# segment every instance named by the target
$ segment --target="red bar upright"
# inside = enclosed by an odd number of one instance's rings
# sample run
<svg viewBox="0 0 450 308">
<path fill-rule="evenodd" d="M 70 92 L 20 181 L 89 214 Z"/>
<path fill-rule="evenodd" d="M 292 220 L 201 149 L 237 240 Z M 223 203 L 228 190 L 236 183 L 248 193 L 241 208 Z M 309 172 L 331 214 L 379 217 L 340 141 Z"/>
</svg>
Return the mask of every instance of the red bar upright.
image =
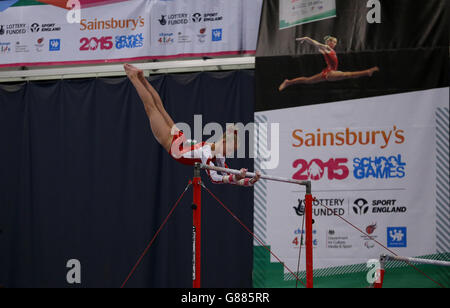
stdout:
<svg viewBox="0 0 450 308">
<path fill-rule="evenodd" d="M 312 219 L 313 210 L 312 212 L 313 206 L 313 198 L 311 194 L 306 194 L 305 201 L 305 209 L 306 231 L 306 280 L 307 288 L 313 288 L 313 217 Z"/>
<path fill-rule="evenodd" d="M 201 179 L 199 170 L 195 174 L 193 181 L 193 234 L 192 238 L 193 242 L 193 288 L 201 288 Z"/>
</svg>

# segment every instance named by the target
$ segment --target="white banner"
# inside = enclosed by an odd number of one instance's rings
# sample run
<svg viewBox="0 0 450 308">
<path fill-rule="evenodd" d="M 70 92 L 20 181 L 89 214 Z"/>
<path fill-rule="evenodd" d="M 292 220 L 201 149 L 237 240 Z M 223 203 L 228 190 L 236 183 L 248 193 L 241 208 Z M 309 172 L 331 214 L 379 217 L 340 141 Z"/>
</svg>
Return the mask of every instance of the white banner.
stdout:
<svg viewBox="0 0 450 308">
<path fill-rule="evenodd" d="M 56 6 L 46 5 L 11 7 L 0 13 L 0 66 L 46 65 L 57 64 L 98 63 L 171 57 L 200 56 L 248 53 L 255 53 L 262 0 L 133 0 L 111 4 L 82 8 L 80 23 L 67 23 L 68 10 Z"/>
<path fill-rule="evenodd" d="M 152 54 L 169 56 L 174 55 L 199 55 L 207 53 L 226 54 L 233 53 L 237 51 L 254 52 L 256 47 L 262 0 L 253 1 L 239 0 L 203 1 L 179 0 L 177 1 L 159 1 L 153 6 L 151 13 L 152 27 L 151 31 L 152 37 Z"/>
<path fill-rule="evenodd" d="M 433 254 L 437 252 L 436 179 L 437 165 L 436 112 L 441 107 L 448 111 L 449 88 L 402 94 L 257 113 L 256 118 L 267 118 L 268 123 L 280 123 L 280 166 L 275 170 L 271 170 L 270 174 L 302 180 L 311 180 L 313 195 L 317 199 L 314 203 L 314 268 L 318 269 L 366 263 L 370 259 L 376 259 L 387 251 L 336 216 L 341 216 L 399 255 L 413 257 Z M 266 230 L 265 239 L 272 250 L 294 271 L 297 267 L 298 253 L 301 235 L 302 216 L 297 212 L 304 203 L 304 188 L 273 182 L 267 185 L 267 209 L 265 226 L 260 225 L 261 218 L 255 217 L 255 230 Z"/>
<path fill-rule="evenodd" d="M 279 28 L 284 29 L 295 26 L 320 20 L 336 17 L 336 5 L 335 0 L 279 0 L 279 5 L 280 23 Z"/>
</svg>

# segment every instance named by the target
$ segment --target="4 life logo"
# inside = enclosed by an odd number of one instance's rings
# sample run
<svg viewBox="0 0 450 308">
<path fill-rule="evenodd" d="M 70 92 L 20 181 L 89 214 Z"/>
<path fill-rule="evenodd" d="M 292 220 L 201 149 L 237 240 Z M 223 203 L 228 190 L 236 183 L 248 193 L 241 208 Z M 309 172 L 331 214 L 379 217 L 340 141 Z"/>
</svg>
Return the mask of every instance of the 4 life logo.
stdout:
<svg viewBox="0 0 450 308">
<path fill-rule="evenodd" d="M 305 247 L 305 241 L 306 231 L 299 228 L 294 231 L 294 234 L 295 236 L 292 242 L 294 248 L 299 248 L 299 244 L 300 245 L 303 247 Z M 318 245 L 318 241 L 317 238 L 315 238 L 317 235 L 317 230 L 313 230 L 313 246 L 315 249 Z"/>
<path fill-rule="evenodd" d="M 405 227 L 391 227 L 387 228 L 387 242 L 388 248 L 406 248 L 407 246 L 407 228 Z"/>
<path fill-rule="evenodd" d="M 174 43 L 174 33 L 160 33 L 159 36 L 158 42 L 162 45 L 166 45 Z"/>
<path fill-rule="evenodd" d="M 0 54 L 6 54 L 11 52 L 11 43 L 7 42 L 9 43 L 4 43 L 0 42 Z"/>
</svg>

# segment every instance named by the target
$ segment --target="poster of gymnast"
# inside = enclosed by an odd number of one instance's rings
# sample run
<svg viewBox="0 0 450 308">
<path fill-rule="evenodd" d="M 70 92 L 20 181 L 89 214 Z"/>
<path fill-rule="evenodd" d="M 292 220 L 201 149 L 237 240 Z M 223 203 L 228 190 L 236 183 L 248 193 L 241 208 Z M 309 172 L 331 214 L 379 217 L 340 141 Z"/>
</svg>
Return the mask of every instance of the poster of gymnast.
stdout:
<svg viewBox="0 0 450 308">
<path fill-rule="evenodd" d="M 271 123 L 280 123 L 280 165 L 271 174 L 289 176 L 296 180 L 312 180 L 313 194 L 317 199 L 314 203 L 314 269 L 362 264 L 386 252 L 371 239 L 348 226 L 335 215 L 343 216 L 379 242 L 405 256 L 424 256 L 436 253 L 436 208 L 434 204 L 436 184 L 435 135 L 436 120 L 435 114 L 439 107 L 448 108 L 448 87 L 415 93 L 400 94 L 335 103 L 268 111 L 256 113 L 257 118 L 266 118 Z M 302 219 L 299 207 L 304 206 L 303 188 L 277 183 L 270 183 L 267 187 L 267 221 L 265 226 L 255 226 L 267 229 L 266 238 L 268 244 L 291 269 L 296 269 L 302 233 L 300 227 Z"/>
<path fill-rule="evenodd" d="M 367 17 L 376 10 L 367 7 L 367 1 L 350 0 L 336 2 L 336 17 L 284 29 L 266 27 L 260 30 L 256 62 L 256 121 L 279 124 L 280 163 L 278 167 L 266 172 L 299 180 L 311 180 L 313 194 L 317 199 L 314 203 L 314 269 L 318 271 L 317 275 L 330 276 L 337 272 L 346 273 L 367 272 L 366 264 L 369 259 L 377 258 L 389 249 L 397 254 L 412 257 L 442 255 L 448 245 L 445 227 L 447 218 L 442 213 L 449 200 L 438 200 L 440 196 L 448 196 L 448 186 L 443 188 L 443 193 L 436 192 L 449 178 L 438 181 L 438 166 L 448 160 L 448 142 L 437 141 L 438 113 L 448 125 L 449 94 L 448 89 L 448 41 L 443 30 L 446 24 L 442 17 L 432 20 L 416 13 L 430 9 L 444 13 L 445 8 L 440 1 L 417 2 L 413 5 L 406 5 L 404 0 L 381 1 L 382 12 L 392 14 L 396 18 L 380 18 L 381 24 Z M 302 228 L 304 199 L 304 189 L 276 183 L 255 188 L 255 230 L 292 271 L 296 271 L 304 232 Z M 276 280 L 270 264 L 263 265 L 265 255 L 255 242 L 255 254 L 260 258 L 253 263 L 258 285 L 265 286 L 268 281 L 278 281 L 272 286 L 292 286 L 285 281 L 294 280 L 293 276 L 285 271 L 284 280 Z M 262 20 L 268 24 L 277 20 L 283 9 L 281 1 L 264 3 Z M 449 138 L 448 129 L 441 129 L 442 141 Z M 417 42 L 416 36 L 429 38 L 429 42 Z M 400 4 L 404 9 L 399 17 L 397 9 Z M 448 171 L 448 164 L 439 167 Z M 298 270 L 304 271 L 304 261 Z M 358 281 L 349 281 L 356 287 Z M 256 160 L 256 168 L 262 163 Z"/>
</svg>

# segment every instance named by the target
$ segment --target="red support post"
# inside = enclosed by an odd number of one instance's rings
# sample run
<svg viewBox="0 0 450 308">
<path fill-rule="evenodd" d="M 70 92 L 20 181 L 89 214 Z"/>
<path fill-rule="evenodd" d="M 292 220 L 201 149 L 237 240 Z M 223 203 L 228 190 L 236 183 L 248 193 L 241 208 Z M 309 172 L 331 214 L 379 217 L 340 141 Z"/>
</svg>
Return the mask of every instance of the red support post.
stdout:
<svg viewBox="0 0 450 308">
<path fill-rule="evenodd" d="M 383 287 L 385 273 L 385 269 L 383 268 L 378 270 L 378 277 L 377 281 L 373 284 L 373 288 L 378 289 L 382 289 Z"/>
<path fill-rule="evenodd" d="M 193 242 L 193 288 L 201 288 L 201 183 L 200 170 L 196 165 L 195 173 L 194 171 L 193 188 L 193 234 L 192 238 Z"/>
<path fill-rule="evenodd" d="M 311 194 L 307 192 L 305 199 L 305 209 L 306 231 L 306 280 L 307 288 L 313 288 L 313 217 L 312 219 L 313 213 L 313 198 Z"/>
</svg>

